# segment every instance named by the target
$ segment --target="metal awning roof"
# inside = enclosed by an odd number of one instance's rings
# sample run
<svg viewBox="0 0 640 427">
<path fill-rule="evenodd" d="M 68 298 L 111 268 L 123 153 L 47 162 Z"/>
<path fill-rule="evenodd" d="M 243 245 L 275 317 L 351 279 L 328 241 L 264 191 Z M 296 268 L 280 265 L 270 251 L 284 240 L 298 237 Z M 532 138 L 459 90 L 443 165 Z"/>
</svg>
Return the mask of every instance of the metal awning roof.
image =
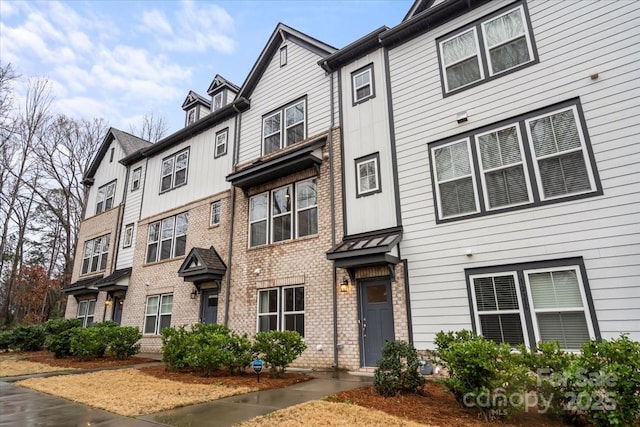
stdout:
<svg viewBox="0 0 640 427">
<path fill-rule="evenodd" d="M 342 241 L 327 252 L 327 259 L 335 261 L 335 267 L 348 268 L 361 267 L 382 264 L 397 264 L 400 260 L 390 253 L 400 241 L 402 237 L 402 227 L 396 227 L 348 236 L 346 236 Z"/>
</svg>

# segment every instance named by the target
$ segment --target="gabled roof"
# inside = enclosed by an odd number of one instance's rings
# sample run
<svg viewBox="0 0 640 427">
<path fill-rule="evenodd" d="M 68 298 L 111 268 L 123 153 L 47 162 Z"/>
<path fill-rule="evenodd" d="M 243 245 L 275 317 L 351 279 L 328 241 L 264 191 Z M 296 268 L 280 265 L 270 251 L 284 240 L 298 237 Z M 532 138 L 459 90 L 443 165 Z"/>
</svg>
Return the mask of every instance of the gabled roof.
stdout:
<svg viewBox="0 0 640 427">
<path fill-rule="evenodd" d="M 414 16 L 418 14 L 432 6 L 435 0 L 415 0 L 413 4 L 403 19 L 402 22 L 406 21 L 410 19 Z"/>
<path fill-rule="evenodd" d="M 209 281 L 220 281 L 226 272 L 226 266 L 224 262 L 213 246 L 208 249 L 193 247 L 181 265 L 178 271 L 178 275 L 184 278 L 185 282 L 199 283 Z"/>
<path fill-rule="evenodd" d="M 94 285 L 99 290 L 103 291 L 126 290 L 128 286 L 119 284 L 117 283 L 123 279 L 131 276 L 132 268 L 127 268 L 114 271 L 112 274 L 97 281 Z"/>
<path fill-rule="evenodd" d="M 238 97 L 244 97 L 249 98 L 273 57 L 283 42 L 289 40 L 313 52 L 322 57 L 329 55 L 336 51 L 336 48 L 307 35 L 283 24 L 279 22 L 268 41 L 248 75 L 240 90 Z"/>
<path fill-rule="evenodd" d="M 182 105 L 182 110 L 186 110 L 190 108 L 195 104 L 201 104 L 209 108 L 212 106 L 210 100 L 192 90 L 190 90 Z"/>
<path fill-rule="evenodd" d="M 224 78 L 217 73 L 206 92 L 210 95 L 222 88 L 226 87 L 230 89 L 233 93 L 239 93 L 240 87 L 232 83 Z"/>
<path fill-rule="evenodd" d="M 106 154 L 111 143 L 114 139 L 118 141 L 124 152 L 126 157 L 127 157 L 138 151 L 153 145 L 151 142 L 145 140 L 123 131 L 110 127 L 104 139 L 83 180 L 83 184 L 88 185 L 93 184 L 93 178 L 102 160 Z"/>
</svg>

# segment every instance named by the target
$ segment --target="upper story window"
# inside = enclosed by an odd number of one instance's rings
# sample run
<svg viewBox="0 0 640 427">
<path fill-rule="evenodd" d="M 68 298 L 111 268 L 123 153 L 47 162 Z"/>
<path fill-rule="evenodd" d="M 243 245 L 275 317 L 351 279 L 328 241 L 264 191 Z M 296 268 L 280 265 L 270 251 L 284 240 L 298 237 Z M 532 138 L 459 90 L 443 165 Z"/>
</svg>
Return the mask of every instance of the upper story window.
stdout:
<svg viewBox="0 0 640 427">
<path fill-rule="evenodd" d="M 115 180 L 105 185 L 100 187 L 99 187 L 97 196 L 96 211 L 96 215 L 102 212 L 110 209 L 113 207 L 115 194 L 116 184 Z"/>
<path fill-rule="evenodd" d="M 250 200 L 249 207 L 249 247 L 293 239 L 295 229 L 295 237 L 301 237 L 316 234 L 318 230 L 317 215 L 317 184 L 315 178 L 289 185 L 253 196 Z"/>
<path fill-rule="evenodd" d="M 215 140 L 215 149 L 214 158 L 221 157 L 227 153 L 228 137 L 228 128 L 223 130 L 216 133 Z"/>
<path fill-rule="evenodd" d="M 216 111 L 220 109 L 223 105 L 224 93 L 221 91 L 213 96 L 212 101 L 212 111 Z"/>
<path fill-rule="evenodd" d="M 537 62 L 537 55 L 525 4 L 521 3 L 516 6 L 501 10 L 489 16 L 476 21 L 453 34 L 437 40 L 444 90 L 445 95 L 477 84 L 483 81 L 489 80 L 499 75 L 523 66 Z"/>
<path fill-rule="evenodd" d="M 132 222 L 131 224 L 127 224 L 125 227 L 123 241 L 123 248 L 127 248 L 132 246 L 133 238 L 134 225 Z"/>
<path fill-rule="evenodd" d="M 369 64 L 369 65 L 353 72 L 352 74 L 352 83 L 353 103 L 354 105 L 365 101 L 371 98 L 375 97 L 373 78 L 373 64 Z"/>
<path fill-rule="evenodd" d="M 211 226 L 220 224 L 221 218 L 221 202 L 222 201 L 218 200 L 211 203 L 211 209 L 210 224 Z"/>
<path fill-rule="evenodd" d="M 84 254 L 83 259 L 81 274 L 85 274 L 105 270 L 107 266 L 107 262 L 109 247 L 110 235 L 104 235 L 85 242 Z"/>
<path fill-rule="evenodd" d="M 131 187 L 131 191 L 134 191 L 140 188 L 141 176 L 141 167 L 134 169 L 132 173 Z"/>
<path fill-rule="evenodd" d="M 184 150 L 164 159 L 163 158 L 161 173 L 161 182 L 160 193 L 180 186 L 186 184 L 187 180 L 187 174 L 189 158 L 189 149 Z"/>
<path fill-rule="evenodd" d="M 149 224 L 146 263 L 151 263 L 184 255 L 186 247 L 186 238 L 188 226 L 188 213 L 182 213 L 177 215 L 166 218 Z"/>
<path fill-rule="evenodd" d="M 377 193 L 381 191 L 380 182 L 379 157 L 379 153 L 375 153 L 355 160 L 356 170 L 356 175 L 357 197 L 364 196 Z"/>
<path fill-rule="evenodd" d="M 282 67 L 286 65 L 287 63 L 287 46 L 285 45 L 280 48 L 280 66 Z"/>
<path fill-rule="evenodd" d="M 569 198 L 586 197 L 602 193 L 581 110 L 575 100 L 543 110 L 512 119 L 434 144 L 430 146 L 434 189 L 437 205 L 437 220 L 443 220 L 548 203 Z"/>
<path fill-rule="evenodd" d="M 110 159 L 109 161 L 110 163 L 113 162 L 114 158 L 115 150 L 115 148 L 111 148 L 110 153 Z"/>
<path fill-rule="evenodd" d="M 263 155 L 267 154 L 295 143 L 306 138 L 306 100 L 302 99 L 279 110 L 271 113 L 263 117 Z"/>
<path fill-rule="evenodd" d="M 193 123 L 197 120 L 196 113 L 196 107 L 195 107 L 187 111 L 186 125 L 189 125 Z"/>
</svg>

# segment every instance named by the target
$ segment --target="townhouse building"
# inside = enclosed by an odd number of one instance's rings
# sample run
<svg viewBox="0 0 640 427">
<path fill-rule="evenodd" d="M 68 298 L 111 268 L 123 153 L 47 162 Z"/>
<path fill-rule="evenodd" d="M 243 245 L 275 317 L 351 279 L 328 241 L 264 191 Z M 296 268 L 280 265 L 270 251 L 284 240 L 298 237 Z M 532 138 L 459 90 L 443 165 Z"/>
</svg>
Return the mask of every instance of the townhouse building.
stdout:
<svg viewBox="0 0 640 427">
<path fill-rule="evenodd" d="M 309 345 L 297 365 L 357 369 L 375 366 L 385 340 L 405 339 L 421 350 L 431 349 L 437 331 L 468 329 L 500 342 L 533 346 L 537 341 L 556 339 L 569 351 L 591 338 L 612 338 L 623 332 L 640 341 L 640 128 L 635 117 L 640 92 L 639 5 L 633 2 L 563 1 L 417 0 L 397 27 L 381 27 L 339 50 L 285 25 L 278 24 L 241 87 L 216 74 L 204 97 L 191 90 L 184 101 L 185 127 L 154 145 L 111 128 L 86 178 L 88 201 L 80 235 L 66 316 L 83 318 L 83 324 L 110 319 L 142 329 L 144 350 L 159 350 L 161 328 L 203 322 L 224 324 L 243 334 L 275 329 L 298 331 Z"/>
</svg>

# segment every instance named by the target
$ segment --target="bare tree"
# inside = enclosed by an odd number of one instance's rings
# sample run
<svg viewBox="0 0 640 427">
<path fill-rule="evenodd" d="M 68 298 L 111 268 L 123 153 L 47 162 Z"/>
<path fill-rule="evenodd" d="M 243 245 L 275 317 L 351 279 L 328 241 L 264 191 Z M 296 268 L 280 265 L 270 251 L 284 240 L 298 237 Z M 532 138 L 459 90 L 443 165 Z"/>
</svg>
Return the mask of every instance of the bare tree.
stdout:
<svg viewBox="0 0 640 427">
<path fill-rule="evenodd" d="M 157 116 L 152 112 L 144 115 L 139 126 L 134 124 L 129 125 L 129 133 L 137 136 L 143 139 L 154 143 L 160 140 L 168 131 L 168 126 L 164 117 L 165 116 Z"/>
</svg>

